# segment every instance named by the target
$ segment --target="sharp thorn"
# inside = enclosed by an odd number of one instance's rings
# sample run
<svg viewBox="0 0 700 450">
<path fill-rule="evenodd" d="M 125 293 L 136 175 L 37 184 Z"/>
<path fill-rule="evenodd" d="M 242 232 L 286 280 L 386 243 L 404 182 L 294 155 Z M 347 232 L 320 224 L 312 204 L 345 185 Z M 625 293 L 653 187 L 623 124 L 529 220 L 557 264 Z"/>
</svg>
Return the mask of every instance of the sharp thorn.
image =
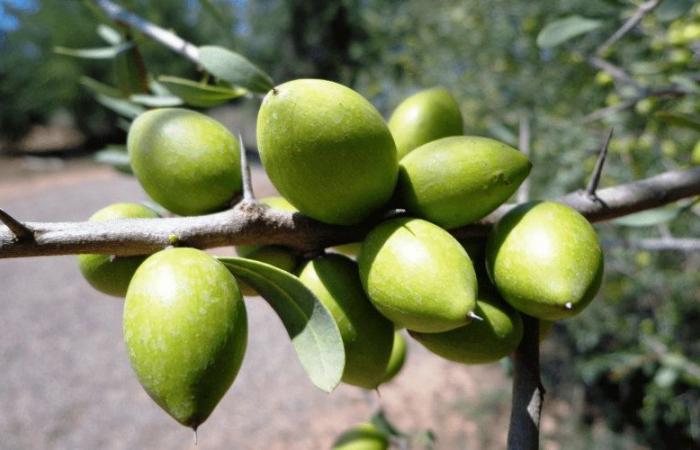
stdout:
<svg viewBox="0 0 700 450">
<path fill-rule="evenodd" d="M 29 239 L 34 237 L 33 231 L 29 228 L 17 220 L 6 212 L 0 208 L 0 221 L 6 225 L 15 236 L 18 240 Z"/>
<path fill-rule="evenodd" d="M 586 192 L 589 197 L 595 197 L 598 186 L 608 151 L 609 144 L 614 132 L 614 127 L 610 129 L 610 130 L 604 142 L 599 151 L 598 158 L 586 189 Z"/>
<path fill-rule="evenodd" d="M 468 313 L 468 317 L 469 317 L 476 320 L 483 321 L 485 320 L 480 316 L 478 315 L 473 311 L 472 311 Z"/>
<path fill-rule="evenodd" d="M 251 176 L 250 167 L 247 160 L 247 155 L 244 143 L 240 132 L 238 135 L 240 150 L 241 173 L 242 177 L 243 193 L 243 200 L 254 200 L 255 198 L 252 185 L 252 181 Z"/>
</svg>

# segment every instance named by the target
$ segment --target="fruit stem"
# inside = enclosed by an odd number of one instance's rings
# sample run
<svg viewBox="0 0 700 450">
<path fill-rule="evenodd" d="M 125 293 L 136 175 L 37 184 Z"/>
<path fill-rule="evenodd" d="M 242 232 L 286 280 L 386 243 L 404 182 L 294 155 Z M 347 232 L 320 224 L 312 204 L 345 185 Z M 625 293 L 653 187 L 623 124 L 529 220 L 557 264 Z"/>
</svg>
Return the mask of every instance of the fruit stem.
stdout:
<svg viewBox="0 0 700 450">
<path fill-rule="evenodd" d="M 537 319 L 523 314 L 524 333 L 522 341 L 512 356 L 513 366 L 513 380 L 512 405 L 507 446 L 508 450 L 537 450 L 539 446 L 539 430 L 540 418 L 545 392 L 541 382 L 540 373 L 539 346 L 539 324 Z"/>
<path fill-rule="evenodd" d="M 255 196 L 253 191 L 251 174 L 246 152 L 245 146 L 241 135 L 239 132 L 238 136 L 240 148 L 241 176 L 242 174 L 243 199 L 250 201 L 255 200 Z"/>
</svg>

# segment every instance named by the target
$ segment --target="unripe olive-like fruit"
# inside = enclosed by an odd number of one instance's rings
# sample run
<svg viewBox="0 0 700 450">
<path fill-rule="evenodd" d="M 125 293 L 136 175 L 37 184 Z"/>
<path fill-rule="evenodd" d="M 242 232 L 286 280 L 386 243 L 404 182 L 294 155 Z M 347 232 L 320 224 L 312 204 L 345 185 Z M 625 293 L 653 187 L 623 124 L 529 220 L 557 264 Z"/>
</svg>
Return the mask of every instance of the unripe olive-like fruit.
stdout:
<svg viewBox="0 0 700 450">
<path fill-rule="evenodd" d="M 388 438 L 370 423 L 363 423 L 354 427 L 340 435 L 333 445 L 332 450 L 389 450 L 389 442 Z"/>
<path fill-rule="evenodd" d="M 362 284 L 370 299 L 378 310 L 397 325 L 412 330 L 429 333 L 447 331 L 466 324 L 474 309 L 477 285 L 475 273 L 471 261 L 459 242 L 443 229 L 427 221 L 410 218 L 396 218 L 382 223 L 372 230 L 364 241 L 358 260 Z"/>
<path fill-rule="evenodd" d="M 401 160 L 398 190 L 401 203 L 411 212 L 444 228 L 453 228 L 465 225 L 482 218 L 495 209 L 512 195 L 529 173 L 531 165 L 527 157 L 517 150 L 496 140 L 482 137 L 460 136 L 440 139 L 421 146 Z"/>
<path fill-rule="evenodd" d="M 124 336 L 132 366 L 140 382 L 151 398 L 178 422 L 195 429 L 206 420 L 232 383 L 241 365 L 247 343 L 247 327 L 246 310 L 234 278 L 222 263 L 202 251 L 189 248 L 174 248 L 161 251 L 147 258 L 135 273 L 128 290 L 124 308 Z"/>
<path fill-rule="evenodd" d="M 507 213 L 492 230 L 487 243 L 487 267 L 490 277 L 505 300 L 518 310 L 536 318 L 553 321 L 574 316 L 589 304 L 599 289 L 603 273 L 603 254 L 595 230 L 583 216 L 568 206 L 553 202 L 531 202 L 519 206 Z"/>
<path fill-rule="evenodd" d="M 449 360 L 466 364 L 478 364 L 494 362 L 512 353 L 517 347 L 523 337 L 523 324 L 520 314 L 500 298 L 493 288 L 489 289 L 482 285 L 479 292 L 475 313 L 484 320 L 475 320 L 465 326 L 443 333 L 429 334 L 410 331 L 411 336 L 432 352 Z"/>
<path fill-rule="evenodd" d="M 303 214 L 326 223 L 347 225 L 359 222 L 383 206 L 390 198 L 395 187 L 398 171 L 396 152 L 392 136 L 379 112 L 358 93 L 339 84 L 324 80 L 302 79 L 283 83 L 266 95 L 259 112 L 257 122 L 257 139 L 262 163 L 271 181 L 280 193 Z"/>
<path fill-rule="evenodd" d="M 407 98 L 395 109 L 387 123 L 396 143 L 399 160 L 416 148 L 431 141 L 450 136 L 455 136 L 463 134 L 463 119 L 458 103 L 447 90 L 441 87 L 437 87 L 430 89 L 424 90 Z"/>
<path fill-rule="evenodd" d="M 407 343 L 401 332 L 394 332 L 394 337 L 392 349 L 389 361 L 383 378 L 382 383 L 386 383 L 390 381 L 400 372 L 404 365 L 407 354 Z"/>
<path fill-rule="evenodd" d="M 383 381 L 392 350 L 394 335 L 393 324 L 379 313 L 372 305 L 363 290 L 360 281 L 356 263 L 345 256 L 334 254 L 327 254 L 314 259 L 307 263 L 301 271 L 299 278 L 302 282 L 330 312 L 338 326 L 345 346 L 346 360 L 342 381 L 346 383 L 369 389 L 375 388 Z"/>
<path fill-rule="evenodd" d="M 288 272 L 293 272 L 298 264 L 297 255 L 291 250 L 282 246 L 274 245 L 240 245 L 235 247 L 237 254 L 242 257 L 266 263 Z M 259 201 L 273 209 L 278 209 L 293 212 L 297 211 L 284 197 L 275 196 L 260 198 Z M 255 290 L 242 280 L 238 280 L 239 286 L 242 294 L 248 296 L 254 296 L 258 294 Z"/>
<path fill-rule="evenodd" d="M 237 139 L 219 122 L 201 113 L 179 108 L 163 108 L 141 113 L 132 124 L 128 134 L 127 145 L 134 174 L 148 195 L 168 210 L 181 215 L 198 215 L 224 209 L 241 190 L 240 147 Z"/>
<path fill-rule="evenodd" d="M 82 274 L 92 287 L 105 294 L 118 297 L 124 297 L 133 274 L 146 257 L 142 256 L 134 256 L 118 257 L 100 254 L 82 254 L 77 257 L 79 268 Z M 159 217 L 157 213 L 144 205 L 133 203 L 117 203 L 106 207 L 98 211 L 90 217 L 89 221 L 102 221 L 132 218 L 155 218 Z"/>
</svg>

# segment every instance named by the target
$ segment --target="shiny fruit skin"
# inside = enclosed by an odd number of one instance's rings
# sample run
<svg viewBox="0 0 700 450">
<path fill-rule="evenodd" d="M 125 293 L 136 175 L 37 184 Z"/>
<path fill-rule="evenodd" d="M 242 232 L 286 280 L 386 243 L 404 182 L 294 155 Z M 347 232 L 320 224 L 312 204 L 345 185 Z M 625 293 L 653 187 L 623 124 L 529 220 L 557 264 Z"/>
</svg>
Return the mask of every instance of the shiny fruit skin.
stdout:
<svg viewBox="0 0 700 450">
<path fill-rule="evenodd" d="M 389 361 L 383 378 L 382 383 L 386 383 L 390 381 L 400 372 L 404 365 L 407 354 L 407 342 L 403 335 L 399 332 L 395 332 L 392 349 Z"/>
<path fill-rule="evenodd" d="M 401 204 L 407 208 L 410 213 L 430 221 L 444 228 L 451 229 L 471 223 L 484 217 L 508 199 L 528 175 L 532 166 L 526 156 L 514 148 L 493 139 L 473 136 L 446 137 L 417 148 L 400 161 L 400 166 L 398 190 Z"/>
<path fill-rule="evenodd" d="M 129 287 L 124 308 L 124 336 L 132 366 L 141 384 L 154 401 L 180 423 L 195 429 L 205 421 L 232 383 L 241 365 L 247 343 L 247 327 L 246 310 L 235 280 L 223 264 L 204 252 L 189 248 L 173 248 L 161 251 L 147 258 L 136 272 Z"/>
<path fill-rule="evenodd" d="M 77 256 L 79 269 L 84 277 L 94 289 L 106 294 L 117 297 L 124 297 L 133 274 L 147 256 L 114 257 L 110 255 L 96 254 L 83 254 Z M 89 221 L 102 221 L 132 218 L 159 218 L 158 214 L 146 206 L 135 203 L 116 203 L 101 209 L 90 217 Z"/>
<path fill-rule="evenodd" d="M 465 364 L 483 364 L 497 361 L 513 352 L 522 340 L 523 332 L 522 318 L 518 312 L 500 298 L 493 288 L 487 289 L 481 285 L 475 313 L 484 320 L 475 320 L 465 326 L 444 333 L 430 334 L 411 332 L 411 336 L 432 352 L 446 359 Z"/>
<path fill-rule="evenodd" d="M 357 264 L 345 256 L 334 254 L 327 254 L 309 261 L 300 272 L 299 279 L 319 300 L 331 313 L 339 328 L 345 346 L 346 362 L 342 382 L 368 389 L 374 389 L 383 381 L 392 350 L 394 335 L 394 328 L 392 323 L 381 315 L 373 306 L 364 292 L 358 274 Z"/>
<path fill-rule="evenodd" d="M 563 204 L 552 202 L 531 202 L 519 206 L 507 213 L 492 230 L 487 243 L 487 267 L 490 277 L 505 300 L 521 312 L 540 319 L 553 321 L 574 316 L 588 305 L 599 289 L 603 274 L 603 254 L 595 231 L 590 223 L 578 212 Z"/>
<path fill-rule="evenodd" d="M 128 134 L 127 145 L 134 174 L 148 195 L 165 208 L 179 215 L 198 215 L 224 209 L 241 190 L 240 147 L 237 139 L 219 122 L 200 113 L 180 108 L 164 108 L 148 111 L 138 116 L 132 124 Z"/>
<path fill-rule="evenodd" d="M 435 87 L 417 93 L 409 97 L 399 104 L 390 117 L 388 125 L 396 143 L 399 161 L 414 149 L 429 142 L 445 137 L 463 135 L 463 118 L 458 103 L 447 90 L 441 87 Z"/>
<path fill-rule="evenodd" d="M 236 252 L 239 256 L 270 264 L 280 269 L 291 273 L 295 270 L 299 262 L 295 253 L 286 247 L 274 245 L 256 245 L 241 245 L 235 246 Z M 293 212 L 298 211 L 289 202 L 282 197 L 275 196 L 261 198 L 259 201 L 273 209 L 276 209 Z M 255 290 L 242 280 L 237 280 L 242 294 L 246 296 L 254 296 L 258 295 Z"/>
<path fill-rule="evenodd" d="M 332 450 L 389 450 L 389 442 L 388 438 L 370 423 L 363 423 L 354 427 L 340 435 L 333 445 Z"/>
<path fill-rule="evenodd" d="M 311 79 L 299 79 L 282 84 L 266 95 L 259 112 L 257 122 L 257 139 L 262 163 L 272 183 L 282 195 L 303 214 L 326 223 L 345 225 L 358 223 L 382 207 L 392 196 L 398 174 L 398 164 L 393 139 L 381 115 L 367 100 L 351 89 L 330 81 Z"/>
<path fill-rule="evenodd" d="M 441 228 L 427 221 L 411 218 L 396 218 L 381 223 L 369 233 L 364 241 L 358 260 L 362 284 L 370 299 L 377 309 L 398 326 L 421 332 L 432 333 L 447 331 L 469 323 L 469 314 L 474 311 L 477 285 L 474 269 L 466 252 L 450 234 Z"/>
</svg>

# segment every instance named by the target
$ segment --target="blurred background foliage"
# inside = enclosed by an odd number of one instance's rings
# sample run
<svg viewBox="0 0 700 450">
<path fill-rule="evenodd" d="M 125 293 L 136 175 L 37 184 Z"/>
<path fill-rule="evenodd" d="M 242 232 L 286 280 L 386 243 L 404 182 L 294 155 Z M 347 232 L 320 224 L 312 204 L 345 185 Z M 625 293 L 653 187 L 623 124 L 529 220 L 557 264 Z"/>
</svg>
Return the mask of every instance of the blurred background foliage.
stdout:
<svg viewBox="0 0 700 450">
<path fill-rule="evenodd" d="M 276 82 L 302 77 L 328 78 L 350 85 L 369 98 L 386 115 L 408 94 L 435 85 L 445 85 L 460 101 L 468 134 L 488 135 L 517 146 L 520 124 L 529 123 L 533 165 L 531 197 L 547 199 L 584 186 L 604 137 L 612 126 L 615 131 L 601 185 L 605 186 L 700 163 L 700 5 L 688 0 L 664 0 L 649 12 L 633 30 L 606 49 L 600 45 L 640 8 L 641 2 L 622 0 L 563 0 L 555 3 L 505 0 L 443 0 L 438 2 L 375 0 L 119 0 L 120 5 L 198 45 L 221 45 L 239 52 L 271 74 Z M 546 383 L 550 396 L 581 406 L 557 433 L 568 444 L 572 434 L 581 438 L 581 448 L 602 445 L 590 436 L 593 423 L 606 423 L 605 448 L 630 448 L 632 442 L 657 449 L 700 448 L 700 254 L 690 251 L 660 251 L 643 249 L 646 238 L 700 237 L 700 208 L 689 201 L 597 227 L 607 248 L 606 280 L 598 300 L 580 317 L 558 326 L 542 348 Z M 117 59 L 78 59 L 56 53 L 55 47 L 92 48 L 109 46 L 109 30 L 96 31 L 100 22 L 118 32 L 116 42 L 134 41 L 126 71 L 144 66 L 154 79 L 163 74 L 199 81 L 205 76 L 193 64 L 146 37 L 102 19 L 89 1 L 35 0 L 0 0 L 0 141 L 4 150 L 16 150 L 33 127 L 59 123 L 77 129 L 84 138 L 79 144 L 89 150 L 124 141 L 125 120 L 96 101 L 85 76 L 114 87 L 116 97 L 163 91 L 160 87 L 126 83 Z M 238 99 L 228 105 L 235 109 L 258 101 Z M 596 63 L 596 58 L 615 66 L 607 69 Z"/>
</svg>

